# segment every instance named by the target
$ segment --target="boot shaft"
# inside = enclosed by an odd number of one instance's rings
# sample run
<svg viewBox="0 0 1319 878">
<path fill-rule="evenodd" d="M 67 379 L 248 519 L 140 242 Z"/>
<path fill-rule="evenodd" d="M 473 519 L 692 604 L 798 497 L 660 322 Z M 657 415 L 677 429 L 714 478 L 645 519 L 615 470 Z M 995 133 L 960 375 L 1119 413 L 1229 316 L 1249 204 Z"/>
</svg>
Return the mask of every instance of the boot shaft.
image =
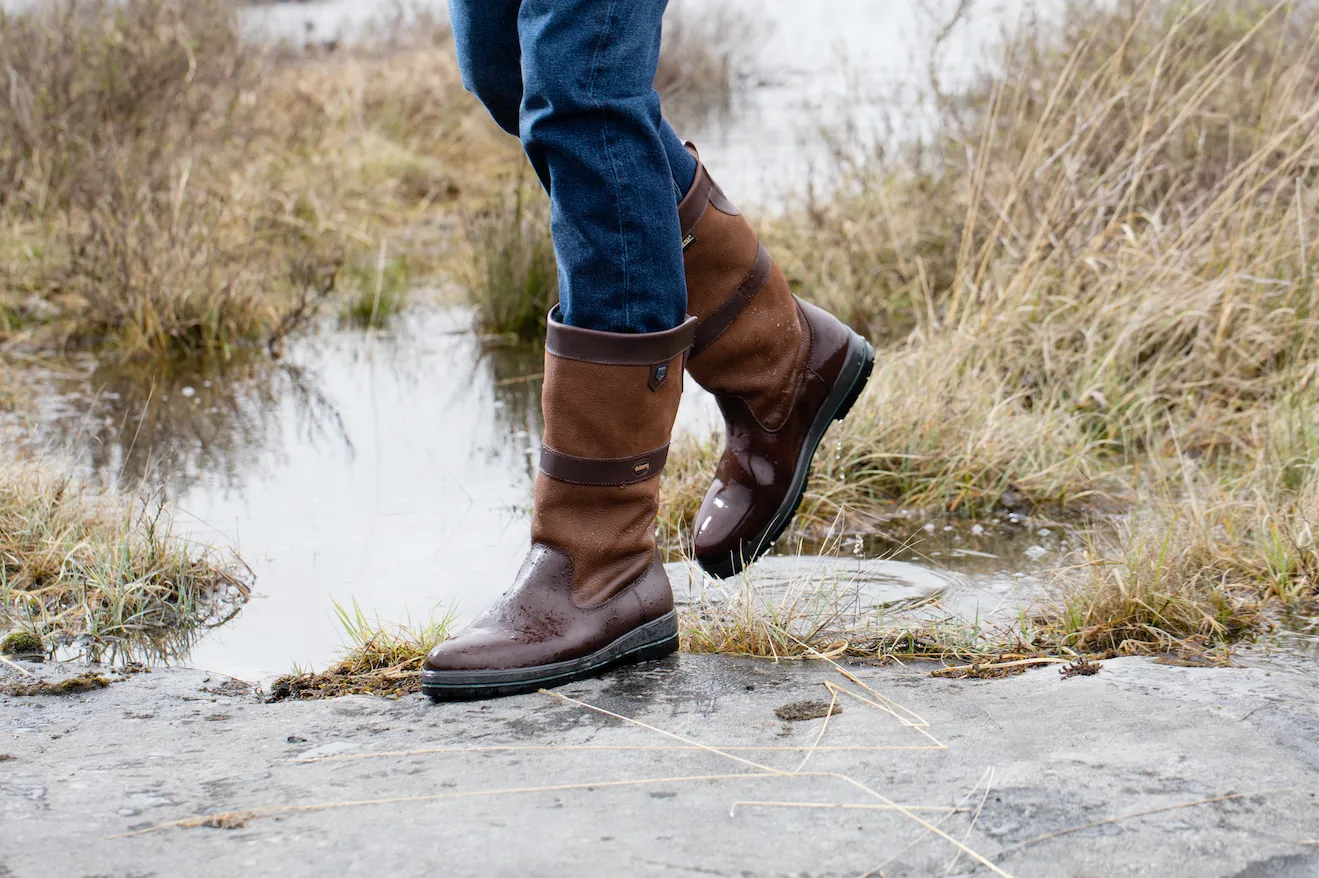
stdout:
<svg viewBox="0 0 1319 878">
<path fill-rule="evenodd" d="M 722 399 L 740 399 L 764 429 L 775 430 L 791 409 L 809 352 L 810 333 L 784 276 L 751 227 L 715 183 L 698 159 L 697 177 L 679 206 L 688 290 L 688 310 L 700 320 L 687 370 L 700 385 Z"/>
<path fill-rule="evenodd" d="M 660 480 L 683 387 L 683 361 L 692 341 L 696 319 L 667 332 L 634 335 L 593 331 L 563 325 L 555 311 L 551 313 L 545 353 L 545 377 L 542 404 L 545 423 L 544 447 L 536 485 L 531 541 L 559 550 L 572 559 L 574 603 L 584 607 L 600 605 L 646 572 L 655 556 L 654 519 L 657 511 Z"/>
</svg>

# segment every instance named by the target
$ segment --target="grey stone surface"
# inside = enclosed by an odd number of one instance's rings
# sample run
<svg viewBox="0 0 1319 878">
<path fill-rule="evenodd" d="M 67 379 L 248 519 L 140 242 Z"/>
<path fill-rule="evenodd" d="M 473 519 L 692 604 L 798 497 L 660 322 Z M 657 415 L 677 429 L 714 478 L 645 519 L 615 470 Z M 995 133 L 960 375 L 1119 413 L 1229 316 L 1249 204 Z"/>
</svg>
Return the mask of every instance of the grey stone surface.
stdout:
<svg viewBox="0 0 1319 878">
<path fill-rule="evenodd" d="M 0 698 L 0 877 L 29 878 L 54 876 L 413 875 L 490 876 L 904 876 L 993 874 L 902 814 L 886 810 L 738 806 L 738 801 L 881 805 L 858 784 L 904 806 L 964 807 L 966 811 L 917 813 L 1014 876 L 1226 876 L 1264 878 L 1319 875 L 1319 707 L 1311 666 L 1205 670 L 1126 659 L 1106 663 L 1099 675 L 1063 680 L 1054 668 L 996 681 L 935 680 L 916 669 L 853 668 L 856 677 L 928 722 L 929 738 L 893 715 L 848 697 L 820 740 L 824 747 L 897 748 L 817 751 L 799 775 L 803 751 L 604 749 L 680 745 L 670 737 L 541 693 L 492 703 L 433 705 L 420 698 L 263 704 L 245 687 L 194 670 L 156 671 L 80 697 Z M 773 712 L 787 701 L 828 696 L 825 680 L 866 694 L 831 667 L 686 656 L 561 690 L 564 694 L 694 741 L 724 747 L 810 747 L 824 720 L 784 724 Z M 1020 847 L 1038 836 L 1143 811 L 1243 792 L 1257 795 L 1122 820 Z M 224 828 L 176 828 L 117 838 L 158 824 L 228 811 L 256 811 Z M 510 746 L 558 749 L 476 750 L 313 760 L 425 748 L 497 748 Z M 770 776 L 699 780 L 712 775 L 765 774 L 737 758 L 777 769 Z M 317 810 L 265 811 L 261 808 L 369 802 Z"/>
</svg>

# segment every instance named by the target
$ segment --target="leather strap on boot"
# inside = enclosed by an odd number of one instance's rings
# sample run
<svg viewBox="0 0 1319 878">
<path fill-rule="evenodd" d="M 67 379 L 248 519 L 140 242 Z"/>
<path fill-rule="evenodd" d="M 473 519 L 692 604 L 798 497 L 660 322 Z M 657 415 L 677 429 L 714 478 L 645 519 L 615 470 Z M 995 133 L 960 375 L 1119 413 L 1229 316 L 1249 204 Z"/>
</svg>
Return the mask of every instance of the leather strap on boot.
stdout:
<svg viewBox="0 0 1319 878">
<path fill-rule="evenodd" d="M 701 319 L 694 337 L 691 358 L 697 357 L 712 344 L 731 326 L 769 279 L 774 263 L 769 251 L 757 241 L 757 251 L 754 263 L 723 301 L 711 310 L 709 306 L 709 296 L 698 296 L 706 307 L 694 312 Z M 698 164 L 692 184 L 678 207 L 684 253 L 697 241 L 697 228 L 711 207 L 728 217 L 737 217 L 741 214 L 713 179 L 700 159 L 699 152 L 690 141 L 685 146 Z"/>
<path fill-rule="evenodd" d="M 714 205 L 716 209 L 729 216 L 738 216 L 739 212 L 715 182 L 701 161 L 695 145 L 689 142 L 684 145 L 697 163 L 696 174 L 687 194 L 679 203 L 679 216 L 684 250 L 695 241 L 694 231 L 710 205 Z"/>
</svg>

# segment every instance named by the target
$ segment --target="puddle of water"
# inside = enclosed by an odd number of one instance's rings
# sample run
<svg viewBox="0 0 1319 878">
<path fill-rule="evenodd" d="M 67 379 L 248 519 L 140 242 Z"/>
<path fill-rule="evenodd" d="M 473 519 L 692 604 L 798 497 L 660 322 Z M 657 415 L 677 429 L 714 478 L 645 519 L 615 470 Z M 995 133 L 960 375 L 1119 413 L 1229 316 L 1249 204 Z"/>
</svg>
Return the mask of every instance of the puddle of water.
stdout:
<svg viewBox="0 0 1319 878">
<path fill-rule="evenodd" d="M 982 521 L 942 520 L 931 521 L 899 511 L 873 522 L 872 533 L 812 540 L 799 538 L 782 540 L 775 548 L 775 553 L 791 555 L 850 555 L 857 558 L 898 560 L 944 569 L 966 576 L 985 576 L 1044 570 L 1061 563 L 1074 547 L 1065 529 L 1006 512 Z"/>
<path fill-rule="evenodd" d="M 817 556 L 766 556 L 751 569 L 746 580 L 768 601 L 773 602 L 808 584 L 813 588 L 837 589 L 863 610 L 879 606 L 901 606 L 944 595 L 958 585 L 959 575 L 921 565 L 888 559 L 860 559 Z M 707 600 L 724 600 L 736 594 L 745 584 L 742 577 L 724 581 L 712 580 L 694 565 L 683 562 L 666 565 L 678 602 L 683 605 L 695 605 Z"/>
<path fill-rule="evenodd" d="M 1011 630 L 1023 614 L 1032 612 L 1044 590 L 1044 579 L 1029 572 L 966 572 L 939 565 L 883 558 L 806 555 L 769 555 L 758 562 L 742 577 L 725 581 L 712 580 L 688 562 L 667 565 L 679 605 L 711 610 L 748 597 L 755 606 L 773 607 L 781 616 L 813 619 L 820 617 L 851 625 L 862 625 L 876 621 L 905 629 L 952 619 L 989 630 Z"/>
<path fill-rule="evenodd" d="M 1282 630 L 1279 635 L 1280 642 L 1287 648 L 1311 659 L 1319 661 L 1319 605 L 1312 605 L 1309 611 L 1315 615 L 1298 614 L 1286 616 L 1282 621 Z"/>
</svg>

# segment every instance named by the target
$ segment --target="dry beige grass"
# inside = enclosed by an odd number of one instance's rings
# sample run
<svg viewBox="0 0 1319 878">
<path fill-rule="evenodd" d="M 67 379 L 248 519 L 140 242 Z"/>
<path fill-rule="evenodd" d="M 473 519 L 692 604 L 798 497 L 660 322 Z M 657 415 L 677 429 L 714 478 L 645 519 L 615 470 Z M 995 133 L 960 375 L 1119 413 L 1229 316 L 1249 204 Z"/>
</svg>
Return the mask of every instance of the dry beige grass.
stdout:
<svg viewBox="0 0 1319 878">
<path fill-rule="evenodd" d="M 1312 455 L 1301 465 L 1272 451 L 1262 463 L 1229 476 L 1184 458 L 1166 464 L 1178 468 L 1158 481 L 1159 489 L 1143 495 L 1141 505 L 1112 530 L 1091 537 L 1078 571 L 1061 578 L 1040 622 L 1050 638 L 1080 651 L 1128 653 L 1182 648 L 1183 643 L 1226 644 L 1267 627 L 1272 607 L 1314 612 L 1319 596 L 1319 473 Z"/>
<path fill-rule="evenodd" d="M 370 264 L 386 238 L 398 257 L 410 253 L 424 269 L 444 246 L 442 236 L 405 233 L 421 223 L 441 230 L 458 197 L 500 183 L 494 166 L 513 163 L 515 152 L 495 144 L 482 110 L 462 91 L 445 28 L 414 28 L 402 39 L 327 58 L 260 52 L 241 39 L 237 7 L 225 0 L 130 0 L 122 5 L 94 0 L 64 0 L 19 13 L 0 13 L 0 60 L 11 77 L 0 112 L 0 226 L 6 230 L 0 256 L 0 330 L 38 344 L 93 343 L 125 354 L 201 354 L 227 356 L 238 346 L 273 342 L 313 313 L 315 303 L 332 295 L 345 265 Z M 342 281 L 364 274 L 346 271 Z"/>
<path fill-rule="evenodd" d="M 1005 50 L 1007 76 L 990 79 L 957 101 L 941 139 L 907 155 L 876 159 L 836 199 L 775 229 L 789 272 L 802 289 L 880 335 L 902 338 L 841 436 L 854 506 L 885 497 L 978 512 L 1011 482 L 1038 503 L 1091 499 L 1099 460 L 1108 473 L 1137 465 L 1144 456 L 1173 451 L 1209 458 L 1250 458 L 1259 449 L 1255 427 L 1273 401 L 1314 391 L 1319 326 L 1311 184 L 1319 143 L 1319 65 L 1314 38 L 1315 3 L 1237 6 L 1229 13 L 1213 4 L 1121 3 L 1114 12 L 1076 10 L 1063 35 L 1027 32 Z"/>
</svg>

